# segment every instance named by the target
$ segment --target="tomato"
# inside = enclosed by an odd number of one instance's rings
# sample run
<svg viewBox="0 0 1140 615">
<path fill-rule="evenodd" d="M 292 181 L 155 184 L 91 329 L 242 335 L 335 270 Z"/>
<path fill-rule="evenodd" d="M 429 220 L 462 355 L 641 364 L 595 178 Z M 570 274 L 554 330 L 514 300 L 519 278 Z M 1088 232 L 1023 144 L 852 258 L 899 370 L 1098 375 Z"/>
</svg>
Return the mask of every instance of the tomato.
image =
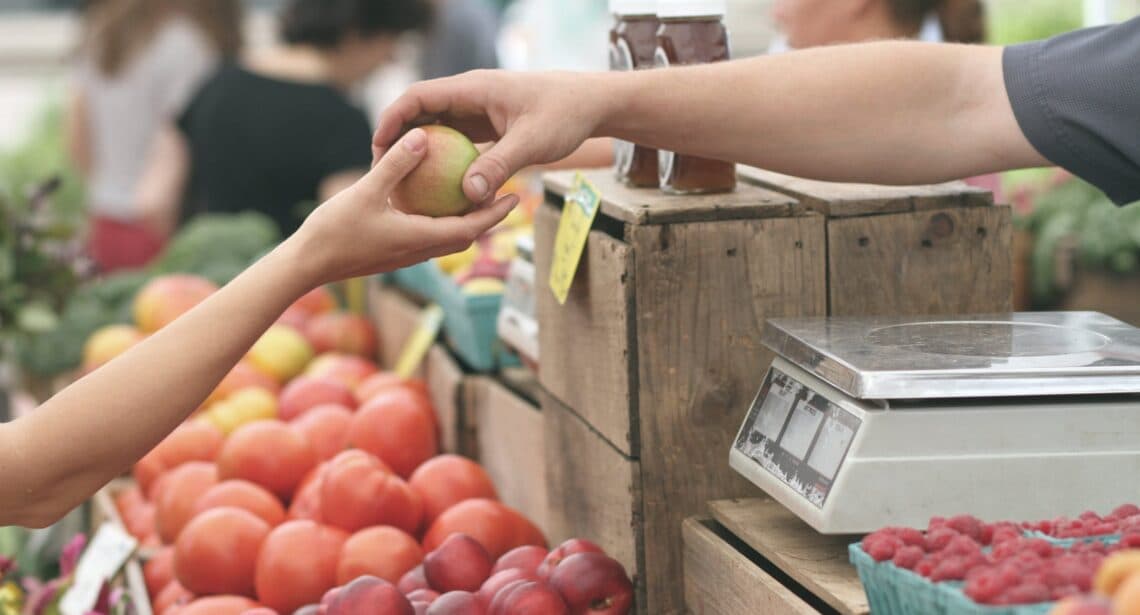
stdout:
<svg viewBox="0 0 1140 615">
<path fill-rule="evenodd" d="M 161 479 L 162 488 L 157 492 L 156 507 L 156 527 L 159 535 L 165 544 L 173 544 L 181 531 L 194 515 L 197 501 L 201 496 L 218 482 L 217 470 L 214 464 L 205 462 L 189 462 L 172 470 Z"/>
<path fill-rule="evenodd" d="M 255 583 L 258 597 L 264 605 L 283 613 L 291 613 L 305 604 L 319 603 L 324 593 L 335 586 L 337 564 L 341 550 L 349 535 L 342 530 L 305 520 L 287 522 L 272 530 L 262 545 L 256 568 Z"/>
<path fill-rule="evenodd" d="M 263 420 L 244 425 L 231 435 L 224 445 L 218 457 L 219 476 L 224 480 L 233 479 L 242 479 L 258 484 L 287 502 L 303 478 L 317 463 L 316 456 L 308 442 L 300 435 L 283 423 L 270 420 Z"/>
<path fill-rule="evenodd" d="M 444 511 L 460 501 L 476 498 L 499 499 L 493 483 L 483 468 L 472 460 L 460 456 L 448 454 L 435 457 L 422 464 L 411 476 L 408 483 L 424 502 L 425 523 L 430 524 Z"/>
<path fill-rule="evenodd" d="M 255 569 L 259 550 L 270 530 L 270 525 L 254 514 L 240 508 L 224 507 L 204 511 L 188 523 L 179 536 L 175 546 L 174 569 L 178 581 L 189 590 L 201 595 L 222 594 L 253 595 Z"/>
<path fill-rule="evenodd" d="M 371 575 L 395 584 L 405 574 L 423 562 L 424 554 L 422 548 L 412 536 L 397 528 L 385 526 L 367 528 L 352 535 L 345 543 L 340 554 L 337 570 L 337 584 L 344 585 L 361 576 Z"/>
<path fill-rule="evenodd" d="M 174 578 L 173 567 L 174 547 L 167 546 L 158 550 L 143 566 L 144 578 L 149 597 L 153 601 L 158 595 Z"/>
<path fill-rule="evenodd" d="M 407 479 L 418 466 L 438 453 L 438 440 L 433 411 L 425 398 L 407 388 L 397 387 L 380 392 L 358 410 L 350 427 L 350 444 L 377 456 L 402 477 Z"/>
<path fill-rule="evenodd" d="M 245 510 L 255 515 L 272 527 L 284 522 L 286 515 L 285 510 L 279 499 L 262 487 L 247 481 L 235 479 L 224 481 L 212 487 L 197 500 L 195 512 L 199 513 L 210 509 L 229 506 Z"/>
<path fill-rule="evenodd" d="M 485 499 L 469 499 L 452 506 L 441 514 L 430 527 L 424 537 L 423 546 L 429 552 L 434 550 L 449 536 L 454 533 L 468 534 L 483 545 L 495 560 L 510 550 L 523 545 L 547 546 L 545 538 L 539 529 L 521 513 L 497 501 Z"/>
<path fill-rule="evenodd" d="M 344 406 L 333 404 L 325 404 L 313 408 L 290 423 L 291 427 L 306 438 L 314 450 L 318 459 L 324 461 L 332 458 L 347 448 L 349 430 L 352 420 L 352 411 Z"/>
<path fill-rule="evenodd" d="M 178 610 L 176 615 L 242 615 L 249 610 L 259 608 L 259 604 L 247 598 L 239 596 L 209 596 L 211 597 L 200 598 Z"/>
<path fill-rule="evenodd" d="M 324 475 L 321 490 L 321 509 L 324 522 L 349 531 L 355 531 L 375 525 L 389 525 L 411 533 L 416 533 L 422 524 L 423 507 L 419 497 L 407 483 L 387 470 L 380 461 L 368 454 L 358 450 L 351 450 L 340 454 L 331 461 Z"/>
</svg>

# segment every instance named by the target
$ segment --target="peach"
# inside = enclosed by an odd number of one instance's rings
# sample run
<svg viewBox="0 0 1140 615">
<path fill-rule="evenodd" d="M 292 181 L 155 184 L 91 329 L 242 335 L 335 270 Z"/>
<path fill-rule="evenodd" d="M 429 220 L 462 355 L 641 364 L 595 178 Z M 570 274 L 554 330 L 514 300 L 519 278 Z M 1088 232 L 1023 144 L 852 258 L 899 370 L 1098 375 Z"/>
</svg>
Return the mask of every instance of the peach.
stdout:
<svg viewBox="0 0 1140 615">
<path fill-rule="evenodd" d="M 237 363 L 223 379 L 202 405 L 208 406 L 225 399 L 237 392 L 244 389 L 258 387 L 276 395 L 280 390 L 280 384 L 272 377 L 261 372 L 245 359 Z"/>
<path fill-rule="evenodd" d="M 426 579 L 423 565 L 421 564 L 414 568 L 401 577 L 397 585 L 398 588 L 402 593 L 407 594 L 420 589 L 431 589 Z"/>
<path fill-rule="evenodd" d="M 82 372 L 89 372 L 109 362 L 142 340 L 146 336 L 133 326 L 125 325 L 111 325 L 99 329 L 89 337 L 84 345 L 82 353 Z"/>
<path fill-rule="evenodd" d="M 285 382 L 302 373 L 314 356 L 313 349 L 305 338 L 292 328 L 281 325 L 272 325 L 250 349 L 247 358 L 254 367 L 281 383 Z"/>
<path fill-rule="evenodd" d="M 478 597 L 485 605 L 489 606 L 499 592 L 508 585 L 518 581 L 538 581 L 540 580 L 533 570 L 530 571 L 514 568 L 495 573 L 483 584 L 477 593 Z"/>
<path fill-rule="evenodd" d="M 217 286 L 204 278 L 192 275 L 179 274 L 157 277 L 146 284 L 136 296 L 132 307 L 136 324 L 143 333 L 152 333 L 172 322 L 178 317 L 194 307 L 217 290 Z"/>
<path fill-rule="evenodd" d="M 430 589 L 418 589 L 405 594 L 409 601 L 416 602 L 418 601 L 430 604 L 440 597 L 440 594 Z"/>
<path fill-rule="evenodd" d="M 370 358 L 377 354 L 377 333 L 371 322 L 365 316 L 344 312 L 330 312 L 313 317 L 305 326 L 304 333 L 306 337 L 318 353 L 335 352 Z"/>
<path fill-rule="evenodd" d="M 202 419 L 216 427 L 224 434 L 228 436 L 244 425 L 257 421 L 277 418 L 279 412 L 277 399 L 273 393 L 259 387 L 242 389 L 223 401 L 216 403 L 205 412 Z"/>
<path fill-rule="evenodd" d="M 392 203 L 399 209 L 407 213 L 437 217 L 461 215 L 471 210 L 474 205 L 466 196 L 462 187 L 463 177 L 471 163 L 480 155 L 473 143 L 464 135 L 458 131 L 442 125 L 431 125 L 422 127 L 427 137 L 427 150 L 424 158 L 417 167 L 396 186 L 391 194 Z"/>
<path fill-rule="evenodd" d="M 452 534 L 435 550 L 427 555 L 424 560 L 424 569 L 425 577 L 432 589 L 441 592 L 463 591 L 468 592 L 477 592 L 490 575 L 493 564 L 493 560 L 484 547 L 478 541 L 464 534 Z"/>
<path fill-rule="evenodd" d="M 1050 611 L 1048 615 L 1113 615 L 1111 603 L 1107 600 L 1100 597 L 1084 596 L 1071 596 L 1056 603 Z"/>
<path fill-rule="evenodd" d="M 536 572 L 541 579 L 549 579 L 555 568 L 565 559 L 574 554 L 590 552 L 597 553 L 604 553 L 603 549 L 594 543 L 588 540 L 578 538 L 574 538 L 566 541 L 551 551 L 539 566 L 537 567 Z"/>
<path fill-rule="evenodd" d="M 1112 596 L 1112 611 L 1113 615 L 1140 615 L 1140 573 L 1133 573 L 1121 582 Z"/>
<path fill-rule="evenodd" d="M 486 615 L 486 608 L 473 593 L 462 591 L 453 591 L 444 594 L 431 603 L 427 611 L 427 615 Z M 557 615 L 555 612 L 549 615 Z"/>
<path fill-rule="evenodd" d="M 355 615 L 363 613 L 370 613 L 378 615 L 414 615 L 414 610 L 409 602 L 394 585 L 376 577 L 363 576 L 342 588 L 327 609 L 327 615 Z"/>
<path fill-rule="evenodd" d="M 525 545 L 511 550 L 498 559 L 491 575 L 507 570 L 516 569 L 537 574 L 538 568 L 548 555 L 548 551 L 543 547 L 531 545 Z"/>
<path fill-rule="evenodd" d="M 1135 573 L 1140 573 L 1140 550 L 1127 550 L 1114 553 L 1104 560 L 1094 576 L 1093 587 L 1096 592 L 1106 596 L 1111 596 L 1125 579 Z"/>
<path fill-rule="evenodd" d="M 351 389 L 338 381 L 322 378 L 307 376 L 301 376 L 291 381 L 283 390 L 280 396 L 278 417 L 285 421 L 292 421 L 316 406 L 327 404 L 334 404 L 351 408 L 355 408 L 356 400 Z"/>
<path fill-rule="evenodd" d="M 498 613 L 505 615 L 567 615 L 569 612 L 566 604 L 558 592 L 540 581 L 526 581 L 519 585 L 512 585 L 509 590 L 504 590 L 501 598 L 497 597 L 492 602 L 494 608 L 488 612 L 492 615 Z"/>
<path fill-rule="evenodd" d="M 569 556 L 557 565 L 550 577 L 549 584 L 563 598 L 571 613 L 596 613 L 602 615 L 626 615 L 632 606 L 634 591 L 633 585 L 628 575 L 620 563 L 602 553 L 592 552 L 580 552 Z"/>
</svg>

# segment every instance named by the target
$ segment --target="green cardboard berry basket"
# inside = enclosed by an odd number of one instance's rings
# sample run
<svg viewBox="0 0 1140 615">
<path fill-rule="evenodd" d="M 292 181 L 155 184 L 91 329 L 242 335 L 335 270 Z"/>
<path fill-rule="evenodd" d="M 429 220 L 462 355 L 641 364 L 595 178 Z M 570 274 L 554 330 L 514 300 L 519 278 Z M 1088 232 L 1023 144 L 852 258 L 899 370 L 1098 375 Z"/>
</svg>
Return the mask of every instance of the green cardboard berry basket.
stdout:
<svg viewBox="0 0 1140 615">
<path fill-rule="evenodd" d="M 997 607 L 978 604 L 964 594 L 962 588 L 964 584 L 959 582 L 949 582 L 935 583 L 913 572 L 896 566 L 890 562 L 877 562 L 861 548 L 861 544 L 856 543 L 849 546 L 849 559 L 856 568 L 868 598 L 871 612 L 876 615 L 1046 615 L 1054 603 Z"/>
<path fill-rule="evenodd" d="M 521 365 L 517 356 L 508 350 L 499 337 L 497 331 L 497 321 L 503 298 L 501 294 L 468 294 L 433 262 L 426 262 L 387 274 L 388 281 L 427 300 L 438 304 L 444 312 L 443 334 L 446 341 L 460 359 L 471 369 L 478 372 L 492 372 L 507 367 L 515 367 Z"/>
<path fill-rule="evenodd" d="M 1072 538 L 1060 538 L 1054 537 L 1042 532 L 1033 530 L 1028 530 L 1023 533 L 1026 538 L 1042 539 L 1048 542 L 1052 545 L 1064 548 L 1070 548 L 1081 543 L 1101 542 L 1107 546 L 1115 545 L 1121 541 L 1123 537 L 1121 534 L 1098 535 L 1086 537 Z"/>
</svg>

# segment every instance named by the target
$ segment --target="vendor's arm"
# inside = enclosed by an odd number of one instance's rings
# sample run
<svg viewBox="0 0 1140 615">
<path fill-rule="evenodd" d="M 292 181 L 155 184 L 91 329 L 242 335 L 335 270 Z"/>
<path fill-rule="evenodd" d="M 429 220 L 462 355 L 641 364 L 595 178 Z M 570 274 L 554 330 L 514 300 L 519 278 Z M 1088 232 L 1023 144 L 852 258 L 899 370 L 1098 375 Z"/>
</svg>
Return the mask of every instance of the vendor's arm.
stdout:
<svg viewBox="0 0 1140 615">
<path fill-rule="evenodd" d="M 0 525 L 45 526 L 55 521 L 141 457 L 197 408 L 234 364 L 293 301 L 315 286 L 336 280 L 390 270 L 461 249 L 505 216 L 516 200 L 510 196 L 464 217 L 432 219 L 404 214 L 387 206 L 388 191 L 422 159 L 426 140 L 422 131 L 413 131 L 384 157 L 362 180 L 317 209 L 295 235 L 197 307 L 118 358 L 59 393 L 28 416 L 0 427 Z"/>
<path fill-rule="evenodd" d="M 501 139 L 471 167 L 465 188 L 472 198 L 495 188 L 520 167 L 561 159 L 589 136 L 615 136 L 661 148 L 752 164 L 776 171 L 825 180 L 907 184 L 935 182 L 1051 162 L 1072 168 L 1081 154 L 1059 157 L 1054 150 L 1061 149 L 1116 155 L 1119 165 L 1088 161 L 1087 166 L 1122 168 L 1116 183 L 1140 184 L 1140 146 L 1135 138 L 1137 75 L 1135 59 L 1140 51 L 1140 19 L 1111 29 L 1082 31 L 1047 43 L 1011 48 L 885 42 L 832 47 L 697 67 L 601 74 L 479 72 L 417 85 L 385 111 L 374 140 L 379 152 L 409 123 L 437 120 L 450 123 L 484 140 Z"/>
</svg>

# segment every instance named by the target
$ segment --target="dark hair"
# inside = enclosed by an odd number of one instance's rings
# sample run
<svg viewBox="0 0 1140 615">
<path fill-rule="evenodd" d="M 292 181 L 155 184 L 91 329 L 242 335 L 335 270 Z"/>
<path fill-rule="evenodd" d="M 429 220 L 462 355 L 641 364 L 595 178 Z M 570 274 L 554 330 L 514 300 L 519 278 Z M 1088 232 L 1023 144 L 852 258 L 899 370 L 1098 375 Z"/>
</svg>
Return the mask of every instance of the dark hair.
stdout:
<svg viewBox="0 0 1140 615">
<path fill-rule="evenodd" d="M 986 34 L 984 5 L 981 0 L 888 0 L 896 20 L 907 26 L 919 27 L 929 13 L 937 11 L 946 42 L 975 44 L 984 42 Z"/>
<path fill-rule="evenodd" d="M 369 37 L 382 34 L 396 34 L 425 28 L 431 20 L 431 9 L 425 0 L 292 0 L 283 15 L 281 29 L 283 40 L 290 44 L 304 44 L 326 49 L 337 47 L 347 35 L 355 33 L 363 37 Z"/>
</svg>

